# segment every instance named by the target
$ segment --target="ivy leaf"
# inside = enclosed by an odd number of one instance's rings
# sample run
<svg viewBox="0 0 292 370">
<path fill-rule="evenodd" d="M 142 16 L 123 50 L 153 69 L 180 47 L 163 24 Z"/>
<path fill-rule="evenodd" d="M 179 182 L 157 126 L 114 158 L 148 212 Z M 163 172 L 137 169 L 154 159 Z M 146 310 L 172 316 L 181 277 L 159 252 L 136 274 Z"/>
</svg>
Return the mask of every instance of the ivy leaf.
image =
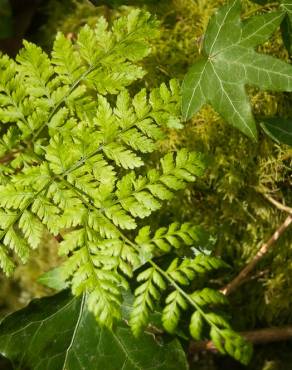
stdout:
<svg viewBox="0 0 292 370">
<path fill-rule="evenodd" d="M 281 29 L 283 41 L 286 48 L 290 55 L 292 54 L 292 5 L 291 0 L 282 0 L 281 8 L 283 9 L 286 14 L 281 25 Z"/>
<path fill-rule="evenodd" d="M 182 111 L 184 119 L 188 119 L 200 109 L 204 104 L 209 103 L 230 124 L 237 128 L 249 137 L 255 140 L 257 139 L 257 131 L 249 100 L 245 90 L 245 84 L 253 85 L 263 89 L 279 91 L 292 91 L 292 66 L 274 57 L 257 53 L 254 48 L 267 40 L 272 33 L 280 24 L 284 16 L 283 11 L 267 13 L 253 17 L 244 22 L 240 19 L 241 4 L 239 0 L 236 0 L 219 9 L 212 17 L 208 25 L 203 44 L 203 57 L 194 64 L 185 77 L 182 89 Z"/>
<path fill-rule="evenodd" d="M 288 145 L 292 146 L 292 120 L 287 120 L 280 117 L 269 117 L 271 118 L 266 118 L 260 123 L 262 127 L 266 134 L 270 136 L 272 139 L 279 143 L 287 144 Z"/>
<path fill-rule="evenodd" d="M 0 353 L 12 361 L 17 368 L 27 368 L 43 370 L 79 370 L 83 369 L 90 370 L 102 369 L 113 370 L 120 369 L 127 370 L 144 369 L 171 370 L 188 368 L 186 359 L 180 343 L 176 340 L 165 342 L 157 342 L 153 335 L 145 334 L 137 340 L 133 337 L 129 328 L 124 324 L 119 324 L 115 331 L 111 332 L 107 329 L 98 326 L 94 317 L 86 308 L 85 297 L 73 298 L 66 290 L 56 295 L 32 301 L 29 306 L 8 316 L 0 324 Z"/>
</svg>

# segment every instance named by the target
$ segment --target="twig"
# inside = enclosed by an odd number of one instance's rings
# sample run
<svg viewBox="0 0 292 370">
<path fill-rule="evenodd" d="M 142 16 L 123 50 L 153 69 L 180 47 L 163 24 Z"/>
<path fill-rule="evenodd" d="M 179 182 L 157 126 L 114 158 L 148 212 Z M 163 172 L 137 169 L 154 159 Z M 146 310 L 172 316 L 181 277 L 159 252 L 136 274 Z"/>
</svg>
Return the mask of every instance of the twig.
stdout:
<svg viewBox="0 0 292 370">
<path fill-rule="evenodd" d="M 23 150 L 19 149 L 17 150 L 11 151 L 11 152 L 7 154 L 2 157 L 0 157 L 0 163 L 4 164 L 11 161 L 16 157 L 14 156 L 22 151 Z"/>
<path fill-rule="evenodd" d="M 292 325 L 287 327 L 277 328 L 268 328 L 251 331 L 241 332 L 240 334 L 250 342 L 254 344 L 262 344 L 290 340 L 292 339 Z M 192 354 L 204 351 L 218 352 L 215 346 L 212 341 L 205 340 L 207 341 L 190 342 L 189 349 L 188 353 Z"/>
<path fill-rule="evenodd" d="M 263 197 L 264 197 L 277 208 L 282 211 L 292 214 L 292 208 L 285 205 L 284 205 L 273 198 L 267 194 L 263 193 L 262 192 Z"/>
<path fill-rule="evenodd" d="M 13 158 L 14 160 L 14 153 L 10 153 L 6 155 L 1 158 L 0 159 L 0 163 L 4 164 L 11 161 Z"/>
<path fill-rule="evenodd" d="M 255 267 L 258 263 L 267 253 L 271 247 L 279 238 L 290 225 L 292 222 L 292 214 L 289 215 L 278 229 L 274 233 L 271 237 L 267 242 L 263 244 L 251 261 L 247 264 L 235 278 L 223 288 L 220 290 L 223 294 L 228 295 L 233 291 L 245 280 L 248 275 Z"/>
<path fill-rule="evenodd" d="M 282 204 L 267 194 L 262 193 L 263 196 L 278 209 L 285 212 L 289 213 L 289 216 L 285 220 L 282 225 L 278 228 L 267 242 L 263 244 L 251 261 L 247 264 L 233 280 L 220 290 L 224 295 L 228 295 L 244 282 L 249 274 L 255 267 L 258 263 L 268 252 L 271 247 L 279 238 L 290 225 L 292 222 L 292 208 Z"/>
</svg>

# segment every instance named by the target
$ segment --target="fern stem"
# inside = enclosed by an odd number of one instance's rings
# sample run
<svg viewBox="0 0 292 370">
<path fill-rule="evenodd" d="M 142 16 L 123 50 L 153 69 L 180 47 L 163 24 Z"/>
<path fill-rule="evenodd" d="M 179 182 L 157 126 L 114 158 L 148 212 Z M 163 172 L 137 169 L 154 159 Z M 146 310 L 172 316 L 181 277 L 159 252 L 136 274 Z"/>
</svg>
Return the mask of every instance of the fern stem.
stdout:
<svg viewBox="0 0 292 370">
<path fill-rule="evenodd" d="M 210 321 L 208 317 L 205 314 L 205 313 L 199 305 L 195 302 L 193 300 L 188 293 L 185 292 L 172 278 L 151 259 L 150 258 L 147 262 L 159 272 L 176 290 L 190 303 L 190 305 L 194 307 L 204 318 L 207 323 L 211 326 L 216 326 L 217 328 L 217 325 Z M 129 244 L 139 253 L 140 249 L 138 245 L 134 243 L 130 240 L 124 235 L 120 232 L 122 238 Z"/>
<path fill-rule="evenodd" d="M 207 323 L 211 326 L 218 326 L 209 320 L 205 313 L 199 305 L 195 303 L 188 293 L 185 292 L 171 277 L 152 260 L 148 260 L 149 263 L 158 271 L 159 271 L 162 276 L 182 295 L 190 304 L 192 306 L 202 315 Z"/>
<path fill-rule="evenodd" d="M 278 209 L 285 212 L 292 214 L 292 207 L 287 206 L 279 202 L 267 194 L 263 193 L 262 192 L 263 197 L 264 197 L 272 204 Z"/>
<path fill-rule="evenodd" d="M 0 158 L 0 163 L 3 163 L 4 164 L 11 161 L 12 160 L 13 160 L 15 155 L 21 152 L 20 148 L 19 150 L 16 150 L 12 151 Z"/>
</svg>

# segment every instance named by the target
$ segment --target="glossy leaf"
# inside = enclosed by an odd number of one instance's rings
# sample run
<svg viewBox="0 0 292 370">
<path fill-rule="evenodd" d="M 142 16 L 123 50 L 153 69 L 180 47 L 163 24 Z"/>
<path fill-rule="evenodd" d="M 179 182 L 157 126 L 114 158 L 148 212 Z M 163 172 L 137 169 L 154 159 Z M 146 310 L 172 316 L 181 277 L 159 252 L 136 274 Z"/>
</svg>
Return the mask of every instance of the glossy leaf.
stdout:
<svg viewBox="0 0 292 370">
<path fill-rule="evenodd" d="M 284 16 L 282 11 L 268 13 L 255 16 L 244 22 L 240 19 L 241 6 L 239 0 L 235 0 L 219 9 L 212 17 L 208 25 L 203 44 L 203 57 L 193 65 L 185 77 L 182 89 L 182 110 L 184 119 L 188 119 L 193 115 L 206 103 L 211 104 L 216 111 L 230 124 L 237 128 L 252 139 L 257 140 L 257 130 L 250 103 L 245 90 L 245 85 L 252 85 L 262 89 L 281 91 L 292 91 L 292 66 L 274 57 L 257 53 L 254 48 L 261 43 L 265 42 L 280 24 Z"/>
<path fill-rule="evenodd" d="M 292 120 L 287 120 L 283 118 L 279 117 L 272 117 L 270 118 L 266 118 L 261 122 L 261 126 L 267 135 L 268 135 L 274 140 L 279 143 L 287 144 L 288 145 L 292 146 Z"/>
<path fill-rule="evenodd" d="M 282 2 L 281 6 L 284 11 L 286 14 L 281 25 L 281 28 L 283 40 L 285 46 L 290 55 L 292 54 L 292 5 L 291 0 L 282 0 Z"/>
<path fill-rule="evenodd" d="M 158 341 L 152 334 L 145 334 L 137 340 L 133 337 L 129 328 L 124 324 L 118 325 L 115 331 L 111 332 L 107 329 L 98 326 L 93 315 L 86 309 L 85 298 L 73 298 L 68 292 L 64 291 L 57 295 L 33 301 L 29 306 L 6 317 L 0 325 L 0 353 L 14 363 L 19 368 L 27 367 L 33 370 L 94 370 L 98 369 L 115 370 L 119 369 L 128 370 L 141 369 L 145 370 L 150 369 L 164 370 L 187 369 L 187 362 L 183 351 L 178 341 L 174 340 L 166 342 Z"/>
</svg>

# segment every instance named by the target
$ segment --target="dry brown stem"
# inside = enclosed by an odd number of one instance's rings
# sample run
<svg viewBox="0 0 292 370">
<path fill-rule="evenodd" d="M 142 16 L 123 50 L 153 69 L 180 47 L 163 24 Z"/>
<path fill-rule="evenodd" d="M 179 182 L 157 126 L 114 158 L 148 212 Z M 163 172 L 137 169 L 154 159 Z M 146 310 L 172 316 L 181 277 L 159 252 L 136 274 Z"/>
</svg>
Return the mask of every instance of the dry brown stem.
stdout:
<svg viewBox="0 0 292 370">
<path fill-rule="evenodd" d="M 223 294 L 228 295 L 244 282 L 248 276 L 262 258 L 267 254 L 270 249 L 290 225 L 292 222 L 292 208 L 282 204 L 271 197 L 269 195 L 263 194 L 264 197 L 277 208 L 282 211 L 289 213 L 289 215 L 276 231 L 273 234 L 267 242 L 262 245 L 256 254 L 252 259 L 240 272 L 233 280 L 220 290 Z"/>
<path fill-rule="evenodd" d="M 262 344 L 282 341 L 291 340 L 292 338 L 292 325 L 287 327 L 273 328 L 268 328 L 251 331 L 241 332 L 240 334 L 250 342 L 254 344 Z M 218 352 L 212 341 L 206 340 L 205 341 L 191 342 L 189 346 L 189 353 L 193 354 L 198 352 L 207 351 Z"/>
</svg>

